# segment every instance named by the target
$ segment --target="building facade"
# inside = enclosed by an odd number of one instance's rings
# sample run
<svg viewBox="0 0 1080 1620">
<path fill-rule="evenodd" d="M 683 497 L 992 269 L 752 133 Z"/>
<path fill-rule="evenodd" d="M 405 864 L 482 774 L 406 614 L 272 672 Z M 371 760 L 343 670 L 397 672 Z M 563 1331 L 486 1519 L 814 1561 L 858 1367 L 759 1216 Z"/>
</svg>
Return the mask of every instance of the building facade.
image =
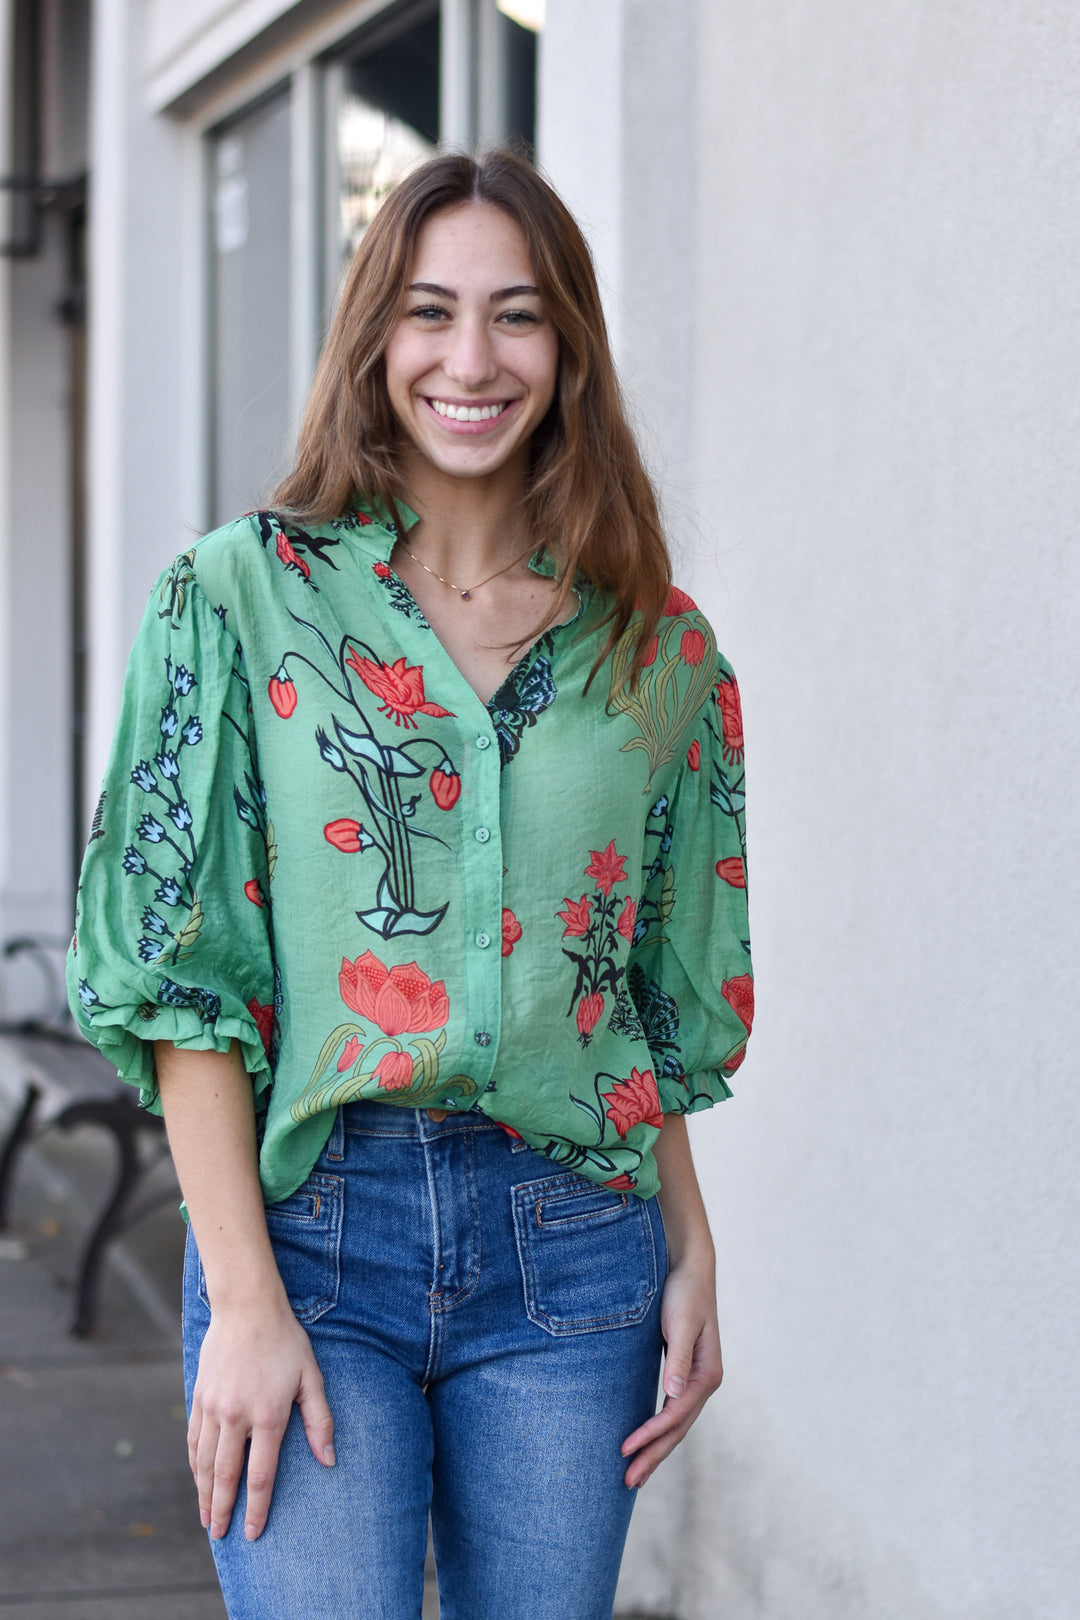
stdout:
<svg viewBox="0 0 1080 1620">
<path fill-rule="evenodd" d="M 696 1149 L 717 1235 L 729 1378 L 683 1448 L 642 1493 L 624 1571 L 622 1609 L 697 1620 L 1072 1620 L 1080 1578 L 1076 1266 L 1077 863 L 1072 850 L 1076 660 L 1080 114 L 1080 18 L 1067 3 L 854 6 L 838 0 L 224 0 L 6 0 L 0 8 L 0 211 L 0 939 L 67 936 L 73 868 L 112 728 L 127 649 L 155 574 L 199 532 L 256 502 L 284 463 L 344 258 L 387 184 L 433 143 L 526 137 L 591 236 L 628 396 L 665 501 L 681 582 L 707 610 L 742 679 L 751 762 L 750 862 L 760 1021 L 734 1100 L 696 1123 Z M 0 961 L 3 1010 L 22 1011 L 40 992 L 29 962 Z"/>
</svg>

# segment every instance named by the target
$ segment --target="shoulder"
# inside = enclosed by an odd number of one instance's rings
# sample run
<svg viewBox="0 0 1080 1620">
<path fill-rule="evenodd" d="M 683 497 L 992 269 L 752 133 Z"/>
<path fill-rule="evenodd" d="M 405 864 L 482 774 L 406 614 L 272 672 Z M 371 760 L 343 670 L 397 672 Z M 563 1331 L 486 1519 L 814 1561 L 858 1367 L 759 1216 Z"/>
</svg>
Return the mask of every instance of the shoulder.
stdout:
<svg viewBox="0 0 1080 1620">
<path fill-rule="evenodd" d="M 266 553 L 270 534 L 269 513 L 250 513 L 208 533 L 177 559 L 176 568 L 189 560 L 194 580 L 213 607 L 229 607 L 268 577 Z"/>
<path fill-rule="evenodd" d="M 689 595 L 678 586 L 672 584 L 657 629 L 657 634 L 665 639 L 671 651 L 685 667 L 695 668 L 703 664 L 711 667 L 715 665 L 719 656 L 716 636 L 708 619 Z"/>
</svg>

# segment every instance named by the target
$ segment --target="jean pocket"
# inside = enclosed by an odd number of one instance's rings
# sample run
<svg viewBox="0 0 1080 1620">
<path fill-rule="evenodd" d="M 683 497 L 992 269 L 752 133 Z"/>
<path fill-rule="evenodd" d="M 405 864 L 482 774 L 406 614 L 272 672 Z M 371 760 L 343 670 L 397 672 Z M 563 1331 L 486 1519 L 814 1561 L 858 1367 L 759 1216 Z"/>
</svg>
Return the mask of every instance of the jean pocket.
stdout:
<svg viewBox="0 0 1080 1620">
<path fill-rule="evenodd" d="M 343 1210 L 343 1178 L 314 1172 L 294 1194 L 265 1208 L 267 1226 L 277 1265 L 293 1312 L 301 1323 L 313 1323 L 337 1304 L 340 1285 L 340 1251 Z M 201 1263 L 199 1270 L 199 1295 L 209 1305 Z"/>
<path fill-rule="evenodd" d="M 565 1173 L 520 1184 L 512 1189 L 514 1225 L 527 1313 L 531 1321 L 554 1336 L 600 1331 L 640 1323 L 648 1313 L 657 1290 L 657 1260 L 647 1208 L 642 1199 L 596 1185 L 575 1173 Z"/>
</svg>

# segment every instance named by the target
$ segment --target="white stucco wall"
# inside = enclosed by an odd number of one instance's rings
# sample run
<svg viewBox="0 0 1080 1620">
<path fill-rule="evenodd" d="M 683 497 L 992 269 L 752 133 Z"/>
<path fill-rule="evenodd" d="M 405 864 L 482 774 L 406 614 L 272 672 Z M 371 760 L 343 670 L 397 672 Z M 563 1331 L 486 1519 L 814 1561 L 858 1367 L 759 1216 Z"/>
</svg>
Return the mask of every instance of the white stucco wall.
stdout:
<svg viewBox="0 0 1080 1620">
<path fill-rule="evenodd" d="M 692 455 L 674 473 L 701 516 L 688 574 L 743 679 L 750 774 L 750 862 L 760 1021 L 733 1101 L 700 1122 L 694 1136 L 718 1238 L 729 1379 L 679 1458 L 647 1487 L 633 1529 L 620 1601 L 688 1620 L 1073 1620 L 1080 1584 L 1076 1228 L 1077 885 L 1072 841 L 1080 568 L 1076 553 L 1080 220 L 1080 19 L 1066 2 L 850 5 L 840 0 L 699 0 L 696 10 L 697 207 L 693 222 Z M 655 160 L 643 189 L 624 166 L 621 203 L 608 178 L 620 148 L 592 151 L 578 137 L 605 129 L 594 60 L 572 44 L 615 0 L 548 0 L 543 158 L 586 217 L 601 220 L 618 249 L 604 259 L 625 356 L 658 352 L 672 273 L 661 261 L 641 271 L 668 203 Z M 625 0 L 618 22 L 623 84 L 649 82 L 647 114 L 660 146 L 684 116 L 678 68 L 658 54 L 644 6 Z M 626 114 L 610 102 L 612 142 L 627 134 Z"/>
</svg>

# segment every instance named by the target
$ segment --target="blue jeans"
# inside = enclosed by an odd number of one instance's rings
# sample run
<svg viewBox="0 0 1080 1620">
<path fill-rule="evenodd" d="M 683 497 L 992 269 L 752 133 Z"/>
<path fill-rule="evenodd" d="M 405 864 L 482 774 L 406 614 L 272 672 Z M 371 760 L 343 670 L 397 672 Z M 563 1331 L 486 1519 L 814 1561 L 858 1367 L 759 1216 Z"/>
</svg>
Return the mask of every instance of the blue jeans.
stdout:
<svg viewBox="0 0 1080 1620">
<path fill-rule="evenodd" d="M 657 1202 L 615 1192 L 554 1167 L 476 1112 L 434 1121 L 422 1110 L 358 1102 L 340 1109 L 325 1151 L 302 1190 L 267 1210 L 271 1236 L 290 1302 L 311 1337 L 335 1421 L 336 1467 L 328 1469 L 313 1460 L 295 1407 L 283 1444 L 268 1525 L 257 1542 L 245 1541 L 243 1486 L 227 1536 L 212 1544 L 230 1620 L 420 1620 L 429 1511 L 437 1562 L 442 1620 L 608 1620 L 635 1493 L 623 1484 L 622 1440 L 655 1410 L 661 1346 L 659 1307 L 668 1256 Z M 209 1313 L 197 1251 L 189 1238 L 184 1290 L 185 1366 L 189 1405 Z"/>
</svg>

